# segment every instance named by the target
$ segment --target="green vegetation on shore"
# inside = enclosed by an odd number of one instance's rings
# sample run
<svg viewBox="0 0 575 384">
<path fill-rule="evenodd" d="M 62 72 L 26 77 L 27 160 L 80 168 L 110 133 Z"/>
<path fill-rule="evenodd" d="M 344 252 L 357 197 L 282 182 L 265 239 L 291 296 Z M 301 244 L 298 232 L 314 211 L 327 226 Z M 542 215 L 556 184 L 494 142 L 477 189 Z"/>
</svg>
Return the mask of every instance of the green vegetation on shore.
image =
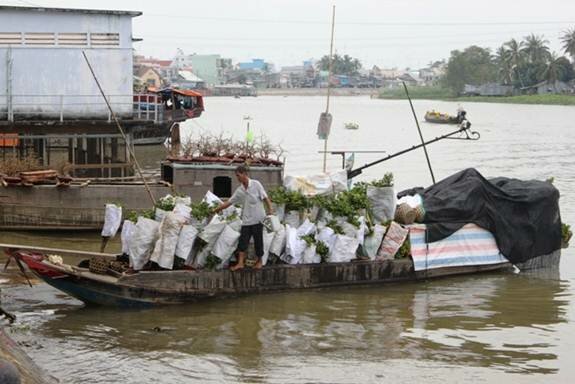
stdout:
<svg viewBox="0 0 575 384">
<path fill-rule="evenodd" d="M 559 94 L 527 95 L 491 97 L 487 96 L 463 96 L 457 97 L 448 89 L 441 87 L 414 87 L 409 89 L 409 94 L 412 99 L 420 99 L 448 101 L 479 102 L 522 104 L 564 105 L 575 105 L 575 95 Z M 385 89 L 380 92 L 378 97 L 382 99 L 406 99 L 404 88 L 396 88 L 394 89 Z"/>
</svg>

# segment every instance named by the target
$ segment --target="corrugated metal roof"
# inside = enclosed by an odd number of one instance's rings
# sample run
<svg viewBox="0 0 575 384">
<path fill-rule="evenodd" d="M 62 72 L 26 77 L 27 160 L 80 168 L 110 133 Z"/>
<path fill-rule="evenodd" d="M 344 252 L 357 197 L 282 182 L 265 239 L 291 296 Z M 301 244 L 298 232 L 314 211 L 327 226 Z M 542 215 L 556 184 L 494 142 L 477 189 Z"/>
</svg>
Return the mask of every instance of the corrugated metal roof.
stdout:
<svg viewBox="0 0 575 384">
<path fill-rule="evenodd" d="M 130 16 L 134 17 L 142 15 L 142 12 L 138 11 L 109 10 L 82 9 L 72 8 L 63 8 L 41 7 L 31 7 L 9 6 L 4 6 L 0 6 L 0 11 L 5 10 L 23 11 L 40 12 L 54 12 L 75 13 L 98 14 L 118 15 L 123 16 Z"/>
</svg>

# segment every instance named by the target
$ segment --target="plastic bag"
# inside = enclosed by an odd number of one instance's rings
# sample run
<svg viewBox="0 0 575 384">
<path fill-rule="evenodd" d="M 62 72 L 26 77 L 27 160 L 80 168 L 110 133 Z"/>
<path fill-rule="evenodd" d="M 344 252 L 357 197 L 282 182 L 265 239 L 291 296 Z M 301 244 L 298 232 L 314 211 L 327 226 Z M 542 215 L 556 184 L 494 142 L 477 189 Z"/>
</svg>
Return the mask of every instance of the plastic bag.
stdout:
<svg viewBox="0 0 575 384">
<path fill-rule="evenodd" d="M 329 258 L 329 262 L 348 262 L 355 258 L 357 249 L 359 245 L 357 238 L 343 235 L 336 235 L 336 237 L 333 248 L 330 253 Z"/>
<path fill-rule="evenodd" d="M 371 259 L 371 260 L 375 260 L 378 251 L 382 242 L 387 227 L 382 225 L 376 224 L 373 228 L 373 232 L 369 235 L 365 237 L 364 241 L 363 248 L 365 255 Z"/>
<path fill-rule="evenodd" d="M 198 230 L 192 225 L 184 225 L 181 230 L 178 239 L 175 255 L 180 258 L 187 260 L 191 253 L 193 248 L 193 246 L 198 234 Z"/>
<path fill-rule="evenodd" d="M 211 252 L 214 256 L 218 257 L 221 261 L 221 263 L 225 263 L 230 258 L 237 247 L 240 235 L 240 232 L 233 229 L 230 225 L 226 225 L 222 231 L 217 239 Z"/>
<path fill-rule="evenodd" d="M 113 238 L 117 232 L 122 222 L 122 208 L 114 204 L 106 204 L 105 209 L 105 219 L 101 235 L 103 237 Z"/>
<path fill-rule="evenodd" d="M 132 221 L 128 220 L 124 220 L 122 227 L 121 235 L 122 251 L 123 254 L 129 254 L 129 245 L 135 229 L 135 225 Z"/>
<path fill-rule="evenodd" d="M 372 208 L 371 211 L 375 222 L 380 223 L 386 222 L 394 219 L 396 203 L 396 198 L 393 187 L 377 187 L 369 185 L 367 187 L 366 194 Z"/>
<path fill-rule="evenodd" d="M 378 260 L 393 259 L 395 255 L 405 240 L 409 232 L 408 228 L 404 228 L 396 222 L 392 222 L 384 238 L 378 251 L 376 259 Z"/>
<path fill-rule="evenodd" d="M 130 240 L 129 251 L 130 264 L 134 270 L 140 270 L 148 262 L 155 243 L 159 235 L 158 231 L 160 224 L 156 221 L 142 217 L 139 217 Z"/>
<path fill-rule="evenodd" d="M 156 262 L 161 267 L 167 269 L 172 269 L 177 245 L 179 238 L 180 231 L 185 222 L 184 218 L 178 215 L 173 212 L 169 212 L 162 221 L 159 227 L 159 238 L 156 242 L 154 249 L 150 258 L 150 260 Z"/>
</svg>

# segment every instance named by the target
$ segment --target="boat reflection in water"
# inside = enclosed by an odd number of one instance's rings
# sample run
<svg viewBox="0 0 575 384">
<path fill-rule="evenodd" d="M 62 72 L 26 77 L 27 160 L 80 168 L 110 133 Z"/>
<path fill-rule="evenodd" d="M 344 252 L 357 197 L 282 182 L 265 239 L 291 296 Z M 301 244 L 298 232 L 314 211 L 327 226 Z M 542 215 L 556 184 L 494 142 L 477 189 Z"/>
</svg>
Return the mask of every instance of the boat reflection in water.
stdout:
<svg viewBox="0 0 575 384">
<path fill-rule="evenodd" d="M 200 303 L 195 305 L 163 307 L 140 311 L 121 311 L 105 308 L 89 307 L 70 310 L 70 299 L 66 299 L 66 309 L 58 310 L 43 323 L 34 322 L 35 335 L 45 347 L 43 351 L 31 353 L 42 364 L 77 379 L 93 379 L 94 370 L 99 371 L 99 380 L 133 380 L 135 375 L 161 374 L 167 381 L 185 377 L 202 378 L 208 380 L 235 379 L 258 380 L 264 378 L 272 382 L 298 382 L 298 378 L 285 376 L 286 372 L 306 370 L 299 379 L 304 382 L 313 376 L 337 382 L 333 369 L 334 361 L 342 360 L 350 364 L 373 364 L 378 368 L 383 361 L 417 360 L 418 364 L 493 368 L 502 372 L 552 374 L 558 372 L 556 346 L 549 340 L 559 340 L 556 326 L 566 322 L 567 281 L 535 278 L 528 275 L 491 274 L 438 280 L 426 283 L 391 285 L 380 288 L 348 288 L 263 295 Z M 85 359 L 86 353 L 94 358 Z"/>
</svg>

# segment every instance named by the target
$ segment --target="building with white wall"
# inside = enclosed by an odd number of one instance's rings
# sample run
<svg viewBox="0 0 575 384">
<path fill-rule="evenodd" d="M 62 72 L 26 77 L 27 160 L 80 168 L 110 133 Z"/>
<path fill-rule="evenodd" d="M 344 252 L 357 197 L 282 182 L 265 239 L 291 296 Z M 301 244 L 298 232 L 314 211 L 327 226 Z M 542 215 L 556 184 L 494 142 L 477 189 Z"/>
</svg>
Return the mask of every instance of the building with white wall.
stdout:
<svg viewBox="0 0 575 384">
<path fill-rule="evenodd" d="M 0 120 L 10 120 L 93 119 L 108 115 L 108 110 L 83 55 L 83 51 L 89 60 L 105 93 L 109 98 L 116 114 L 123 116 L 132 115 L 133 79 L 132 17 L 140 16 L 142 12 L 57 8 L 0 6 Z"/>
</svg>

